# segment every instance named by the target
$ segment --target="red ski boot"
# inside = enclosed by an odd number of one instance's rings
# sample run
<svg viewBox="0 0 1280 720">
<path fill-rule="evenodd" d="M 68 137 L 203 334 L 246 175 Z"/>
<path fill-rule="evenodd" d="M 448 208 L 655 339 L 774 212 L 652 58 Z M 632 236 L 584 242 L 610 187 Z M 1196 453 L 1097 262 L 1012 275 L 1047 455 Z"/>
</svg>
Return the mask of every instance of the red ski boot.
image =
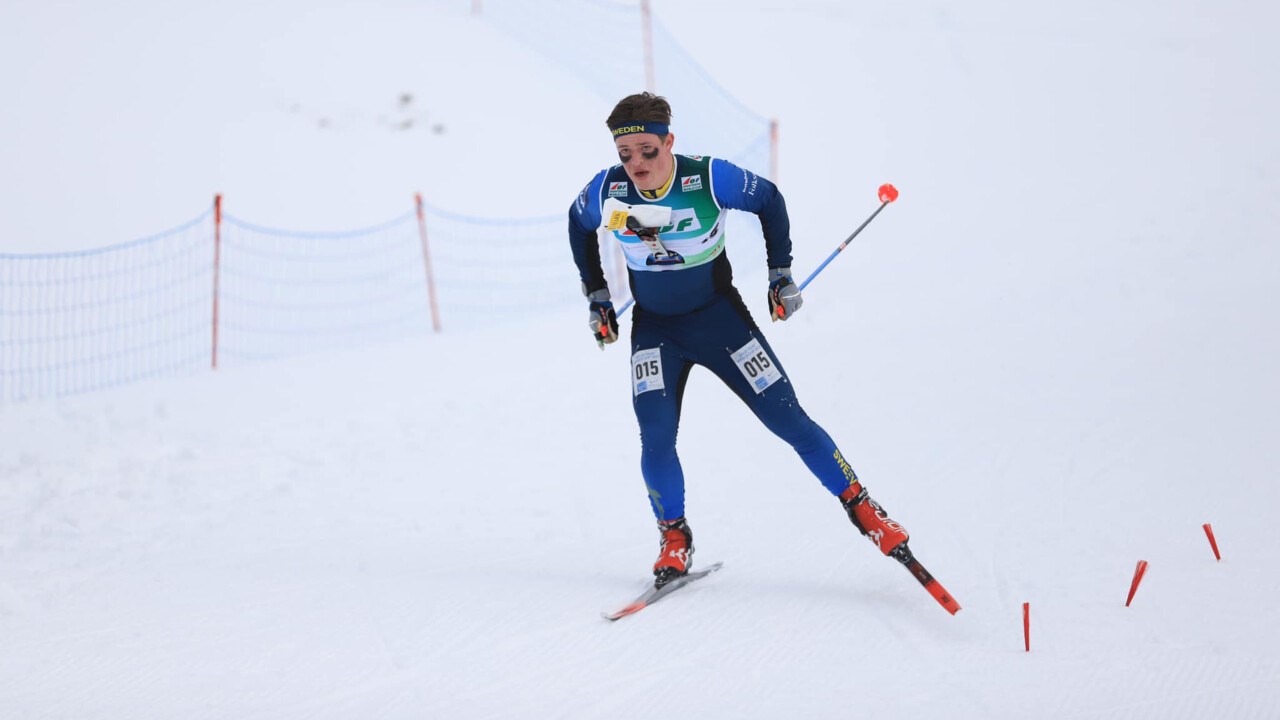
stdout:
<svg viewBox="0 0 1280 720">
<path fill-rule="evenodd" d="M 854 482 L 839 496 L 850 519 L 860 532 L 875 544 L 886 556 L 891 554 L 894 549 L 909 539 L 909 535 L 904 527 L 888 517 L 883 508 L 875 501 L 870 498 L 866 490 L 858 482 Z"/>
<path fill-rule="evenodd" d="M 676 578 L 687 574 L 692 561 L 694 550 L 692 535 L 684 517 L 673 520 L 657 522 L 661 533 L 661 545 L 660 554 L 654 565 L 655 586 L 661 587 Z"/>
</svg>

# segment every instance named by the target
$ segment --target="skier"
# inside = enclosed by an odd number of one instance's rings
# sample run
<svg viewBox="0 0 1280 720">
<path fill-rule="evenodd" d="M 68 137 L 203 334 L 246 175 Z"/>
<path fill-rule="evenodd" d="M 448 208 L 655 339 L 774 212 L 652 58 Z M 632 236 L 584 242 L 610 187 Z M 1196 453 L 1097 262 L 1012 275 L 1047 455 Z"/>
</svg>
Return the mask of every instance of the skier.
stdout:
<svg viewBox="0 0 1280 720">
<path fill-rule="evenodd" d="M 591 330 L 602 347 L 618 340 L 617 318 L 600 261 L 599 239 L 607 235 L 622 245 L 635 306 L 631 333 L 633 406 L 640 428 L 642 448 L 641 469 L 661 535 L 660 553 L 653 570 L 657 587 L 688 573 L 695 547 L 684 507 L 684 475 L 675 449 L 681 401 L 687 379 L 694 364 L 707 368 L 734 391 L 768 429 L 792 446 L 809 469 L 843 505 L 852 523 L 887 556 L 908 539 L 908 533 L 871 498 L 829 435 L 802 410 L 787 375 L 732 283 L 732 271 L 725 250 L 725 216 L 730 208 L 758 215 L 766 244 L 769 273 L 768 300 L 772 320 L 787 320 L 802 307 L 802 294 L 792 278 L 788 213 L 782 196 L 772 182 L 722 159 L 673 154 L 675 135 L 670 132 L 671 107 L 664 98 L 647 92 L 623 97 L 606 120 L 621 162 L 596 174 L 569 209 L 568 230 L 572 251 L 589 305 Z"/>
</svg>

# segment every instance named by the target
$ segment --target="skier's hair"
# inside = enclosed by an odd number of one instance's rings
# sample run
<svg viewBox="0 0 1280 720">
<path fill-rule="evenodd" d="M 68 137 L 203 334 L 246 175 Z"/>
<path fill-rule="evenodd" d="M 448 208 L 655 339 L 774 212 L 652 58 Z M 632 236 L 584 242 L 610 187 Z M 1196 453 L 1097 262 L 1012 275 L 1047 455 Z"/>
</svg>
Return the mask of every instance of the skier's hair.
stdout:
<svg viewBox="0 0 1280 720">
<path fill-rule="evenodd" d="M 611 130 L 629 123 L 659 123 L 669 126 L 671 117 L 671 108 L 667 100 L 662 97 L 649 92 L 643 92 L 625 97 L 617 103 L 606 121 L 607 125 Z"/>
</svg>

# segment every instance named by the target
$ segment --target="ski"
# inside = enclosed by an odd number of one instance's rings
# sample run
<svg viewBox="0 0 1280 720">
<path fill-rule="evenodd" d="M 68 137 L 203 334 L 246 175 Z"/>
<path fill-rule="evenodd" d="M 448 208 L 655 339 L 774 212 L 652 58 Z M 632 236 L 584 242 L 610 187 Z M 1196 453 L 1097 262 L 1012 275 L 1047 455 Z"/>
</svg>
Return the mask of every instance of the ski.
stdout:
<svg viewBox="0 0 1280 720">
<path fill-rule="evenodd" d="M 962 608 L 949 593 L 923 566 L 915 557 L 904 541 L 891 552 L 890 556 L 899 561 L 921 584 L 934 598 L 945 609 L 953 615 Z"/>
<path fill-rule="evenodd" d="M 605 619 L 612 622 L 633 614 L 655 603 L 677 590 L 722 568 L 723 562 L 716 562 L 703 569 L 690 572 L 671 581 L 661 587 L 655 586 L 648 589 L 634 601 L 616 612 L 609 614 L 601 614 Z"/>
</svg>

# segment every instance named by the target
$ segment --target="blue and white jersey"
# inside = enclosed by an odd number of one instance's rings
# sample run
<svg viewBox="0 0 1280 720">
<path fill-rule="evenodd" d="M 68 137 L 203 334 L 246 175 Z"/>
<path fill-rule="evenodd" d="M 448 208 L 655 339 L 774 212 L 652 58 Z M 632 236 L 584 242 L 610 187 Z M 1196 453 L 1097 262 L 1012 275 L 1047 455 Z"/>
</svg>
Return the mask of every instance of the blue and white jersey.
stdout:
<svg viewBox="0 0 1280 720">
<path fill-rule="evenodd" d="M 727 161 L 699 156 L 675 155 L 674 176 L 664 192 L 653 199 L 637 191 L 621 164 L 601 171 L 588 183 L 569 210 L 569 236 L 574 259 L 588 293 L 606 286 L 598 247 L 601 240 L 618 242 L 627 260 L 632 293 L 639 308 L 660 315 L 682 315 L 708 306 L 722 293 L 732 289 L 732 271 L 725 253 L 725 216 L 730 209 L 752 212 L 760 218 L 766 244 L 768 265 L 773 268 L 791 265 L 791 245 L 785 200 L 772 182 Z M 650 250 L 630 229 L 608 229 L 604 204 L 611 197 L 630 205 L 660 205 L 671 209 L 671 223 L 657 232 L 662 244 L 678 261 L 655 262 Z"/>
</svg>

